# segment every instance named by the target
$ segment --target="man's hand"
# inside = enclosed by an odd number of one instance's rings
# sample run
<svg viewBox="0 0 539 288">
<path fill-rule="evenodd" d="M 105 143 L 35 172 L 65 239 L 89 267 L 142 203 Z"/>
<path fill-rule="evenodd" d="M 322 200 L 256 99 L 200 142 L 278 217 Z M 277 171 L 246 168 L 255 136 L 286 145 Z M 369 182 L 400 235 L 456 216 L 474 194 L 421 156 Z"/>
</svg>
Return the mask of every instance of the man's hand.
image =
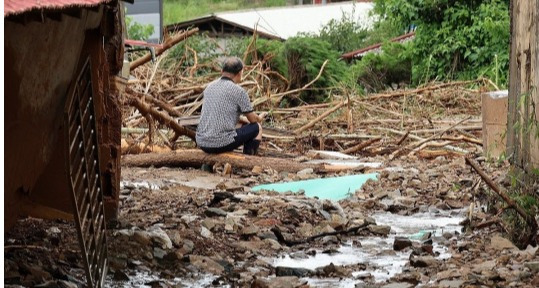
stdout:
<svg viewBox="0 0 539 288">
<path fill-rule="evenodd" d="M 248 119 L 249 123 L 254 123 L 258 122 L 259 123 L 263 122 L 264 118 L 269 114 L 267 112 L 263 112 L 257 115 L 255 112 L 250 112 L 246 114 L 245 115 L 247 119 Z"/>
<path fill-rule="evenodd" d="M 243 125 L 245 124 L 249 124 L 250 123 L 247 117 L 243 115 L 240 115 L 239 120 L 238 122 Z"/>
<path fill-rule="evenodd" d="M 259 117 L 261 122 L 267 117 L 268 113 L 269 112 L 263 112 L 259 114 L 258 117 Z"/>
</svg>

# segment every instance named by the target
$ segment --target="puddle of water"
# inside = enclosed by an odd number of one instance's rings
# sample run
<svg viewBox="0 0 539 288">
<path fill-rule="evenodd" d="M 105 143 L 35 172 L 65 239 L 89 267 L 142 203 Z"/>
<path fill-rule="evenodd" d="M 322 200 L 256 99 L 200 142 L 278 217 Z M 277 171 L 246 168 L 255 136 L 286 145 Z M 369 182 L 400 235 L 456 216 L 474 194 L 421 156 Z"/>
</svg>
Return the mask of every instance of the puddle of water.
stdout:
<svg viewBox="0 0 539 288">
<path fill-rule="evenodd" d="M 148 181 L 133 182 L 131 181 L 120 181 L 120 189 L 129 188 L 137 189 L 144 188 L 153 190 L 157 190 L 161 188 L 160 187 L 158 184 L 148 182 Z"/>
<path fill-rule="evenodd" d="M 292 259 L 289 255 L 268 261 L 275 267 L 279 266 L 314 269 L 332 264 L 337 265 L 350 265 L 360 263 L 368 264 L 367 271 L 358 271 L 351 273 L 355 278 L 362 274 L 369 273 L 373 276 L 376 282 L 383 282 L 401 272 L 409 260 L 410 250 L 401 252 L 393 250 L 393 243 L 396 236 L 409 237 L 427 231 L 433 233 L 433 236 L 440 236 L 445 232 L 451 232 L 460 231 L 461 226 L 457 225 L 464 219 L 453 210 L 453 214 L 437 215 L 430 213 L 423 213 L 410 216 L 404 216 L 388 213 L 382 213 L 374 214 L 373 217 L 378 225 L 391 225 L 391 232 L 387 238 L 377 237 L 356 237 L 361 243 L 362 247 L 354 247 L 351 242 L 346 243 L 338 249 L 339 253 L 331 255 L 318 252 L 312 257 L 301 259 Z M 353 284 L 362 282 L 361 280 L 351 279 L 324 279 L 306 278 L 310 284 L 319 287 L 354 287 Z M 446 247 L 433 243 L 433 251 L 439 253 L 438 259 L 447 259 L 451 256 Z"/>
<path fill-rule="evenodd" d="M 115 281 L 109 276 L 107 280 L 107 287 L 116 288 L 146 287 L 152 287 L 151 283 L 162 283 L 173 286 L 177 285 L 181 285 L 181 287 L 190 288 L 205 287 L 212 286 L 212 281 L 217 277 L 209 274 L 205 275 L 199 275 L 198 279 L 175 278 L 169 280 L 163 279 L 157 275 L 151 274 L 148 272 L 141 271 L 137 271 L 137 275 L 129 275 L 129 281 Z"/>
</svg>

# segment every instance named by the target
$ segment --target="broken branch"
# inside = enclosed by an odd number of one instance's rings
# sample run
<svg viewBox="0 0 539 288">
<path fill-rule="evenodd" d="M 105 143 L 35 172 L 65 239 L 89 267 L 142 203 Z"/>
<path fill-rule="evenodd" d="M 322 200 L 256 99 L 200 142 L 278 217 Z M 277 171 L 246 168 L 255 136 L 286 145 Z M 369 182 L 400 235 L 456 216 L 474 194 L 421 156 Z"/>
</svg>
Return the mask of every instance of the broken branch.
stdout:
<svg viewBox="0 0 539 288">
<path fill-rule="evenodd" d="M 174 36 L 164 43 L 160 48 L 156 49 L 155 55 L 158 56 L 164 52 L 178 43 L 184 40 L 198 32 L 199 28 L 194 28 Z M 130 63 L 130 71 L 132 71 L 138 67 L 144 64 L 152 59 L 151 53 L 147 53 L 147 54 L 135 60 Z"/>
<path fill-rule="evenodd" d="M 535 236 L 538 229 L 538 225 L 536 221 L 533 216 L 529 215 L 522 208 L 506 194 L 506 192 L 501 189 L 497 184 L 492 181 L 479 166 L 475 161 L 465 156 L 466 163 L 472 167 L 481 177 L 490 188 L 495 192 L 511 207 L 516 210 L 517 213 L 526 221 L 533 232 L 531 235 Z"/>
<path fill-rule="evenodd" d="M 168 126 L 174 130 L 177 135 L 185 135 L 195 141 L 195 132 L 180 125 L 176 122 L 173 118 L 166 114 L 158 111 L 148 105 L 147 105 L 135 97 L 130 97 L 128 100 L 128 104 L 138 109 L 143 116 L 150 114 L 151 116 L 162 124 Z"/>
<path fill-rule="evenodd" d="M 334 107 L 326 111 L 319 116 L 314 119 L 308 123 L 303 126 L 299 128 L 294 131 L 297 135 L 307 129 L 311 128 L 313 126 L 321 120 L 325 118 L 346 104 L 347 104 L 347 101 L 340 103 Z"/>
</svg>

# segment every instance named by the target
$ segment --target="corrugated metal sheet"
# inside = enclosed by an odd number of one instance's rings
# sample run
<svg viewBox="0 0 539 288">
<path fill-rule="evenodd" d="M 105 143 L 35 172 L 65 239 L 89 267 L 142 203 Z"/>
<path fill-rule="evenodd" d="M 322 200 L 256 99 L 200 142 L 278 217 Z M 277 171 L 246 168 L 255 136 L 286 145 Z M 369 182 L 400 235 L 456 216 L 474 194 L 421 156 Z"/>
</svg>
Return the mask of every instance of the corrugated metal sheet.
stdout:
<svg viewBox="0 0 539 288">
<path fill-rule="evenodd" d="M 4 16 L 14 15 L 19 14 L 36 9 L 60 9 L 70 7 L 75 7 L 94 6 L 105 2 L 109 2 L 112 0 L 4 0 Z"/>
<path fill-rule="evenodd" d="M 355 3 L 351 2 L 342 2 L 325 5 L 301 5 L 290 7 L 285 7 L 262 9 L 253 9 L 245 11 L 216 13 L 217 17 L 244 26 L 254 28 L 258 22 L 258 30 L 278 37 L 284 39 L 295 36 L 299 33 L 318 33 L 321 27 L 333 19 L 340 20 L 344 13 L 350 14 L 354 11 L 354 16 L 359 23 L 367 28 L 371 27 L 374 19 L 368 15 L 375 4 L 362 2 Z"/>
</svg>

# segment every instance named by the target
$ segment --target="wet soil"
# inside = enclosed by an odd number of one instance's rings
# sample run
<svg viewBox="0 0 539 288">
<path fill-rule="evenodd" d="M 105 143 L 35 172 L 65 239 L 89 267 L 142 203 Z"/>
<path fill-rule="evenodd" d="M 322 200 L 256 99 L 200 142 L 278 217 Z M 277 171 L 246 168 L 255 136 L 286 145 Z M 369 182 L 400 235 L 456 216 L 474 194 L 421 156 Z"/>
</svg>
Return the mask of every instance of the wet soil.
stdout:
<svg viewBox="0 0 539 288">
<path fill-rule="evenodd" d="M 379 173 L 379 181 L 370 181 L 348 198 L 337 202 L 306 197 L 300 194 L 250 191 L 250 187 L 263 183 L 345 175 L 317 175 L 310 173 L 278 173 L 272 170 L 250 171 L 235 170 L 228 176 L 195 169 L 145 168 L 123 168 L 122 173 L 120 217 L 109 224 L 108 237 L 109 273 L 106 287 L 415 287 L 536 287 L 539 283 L 537 246 L 521 250 L 502 237 L 499 225 L 472 230 L 468 224 L 490 218 L 480 200 L 485 198 L 486 189 L 461 158 L 440 157 L 433 160 L 406 157 L 366 171 Z M 4 245 L 4 284 L 8 287 L 84 287 L 84 274 L 74 225 L 70 222 L 27 218 L 22 220 L 6 235 Z M 498 183 L 504 184 L 505 167 L 487 170 Z M 286 245 L 291 242 L 322 234 L 327 235 L 301 244 Z M 349 228 L 360 227 L 350 233 L 341 233 Z"/>
</svg>

